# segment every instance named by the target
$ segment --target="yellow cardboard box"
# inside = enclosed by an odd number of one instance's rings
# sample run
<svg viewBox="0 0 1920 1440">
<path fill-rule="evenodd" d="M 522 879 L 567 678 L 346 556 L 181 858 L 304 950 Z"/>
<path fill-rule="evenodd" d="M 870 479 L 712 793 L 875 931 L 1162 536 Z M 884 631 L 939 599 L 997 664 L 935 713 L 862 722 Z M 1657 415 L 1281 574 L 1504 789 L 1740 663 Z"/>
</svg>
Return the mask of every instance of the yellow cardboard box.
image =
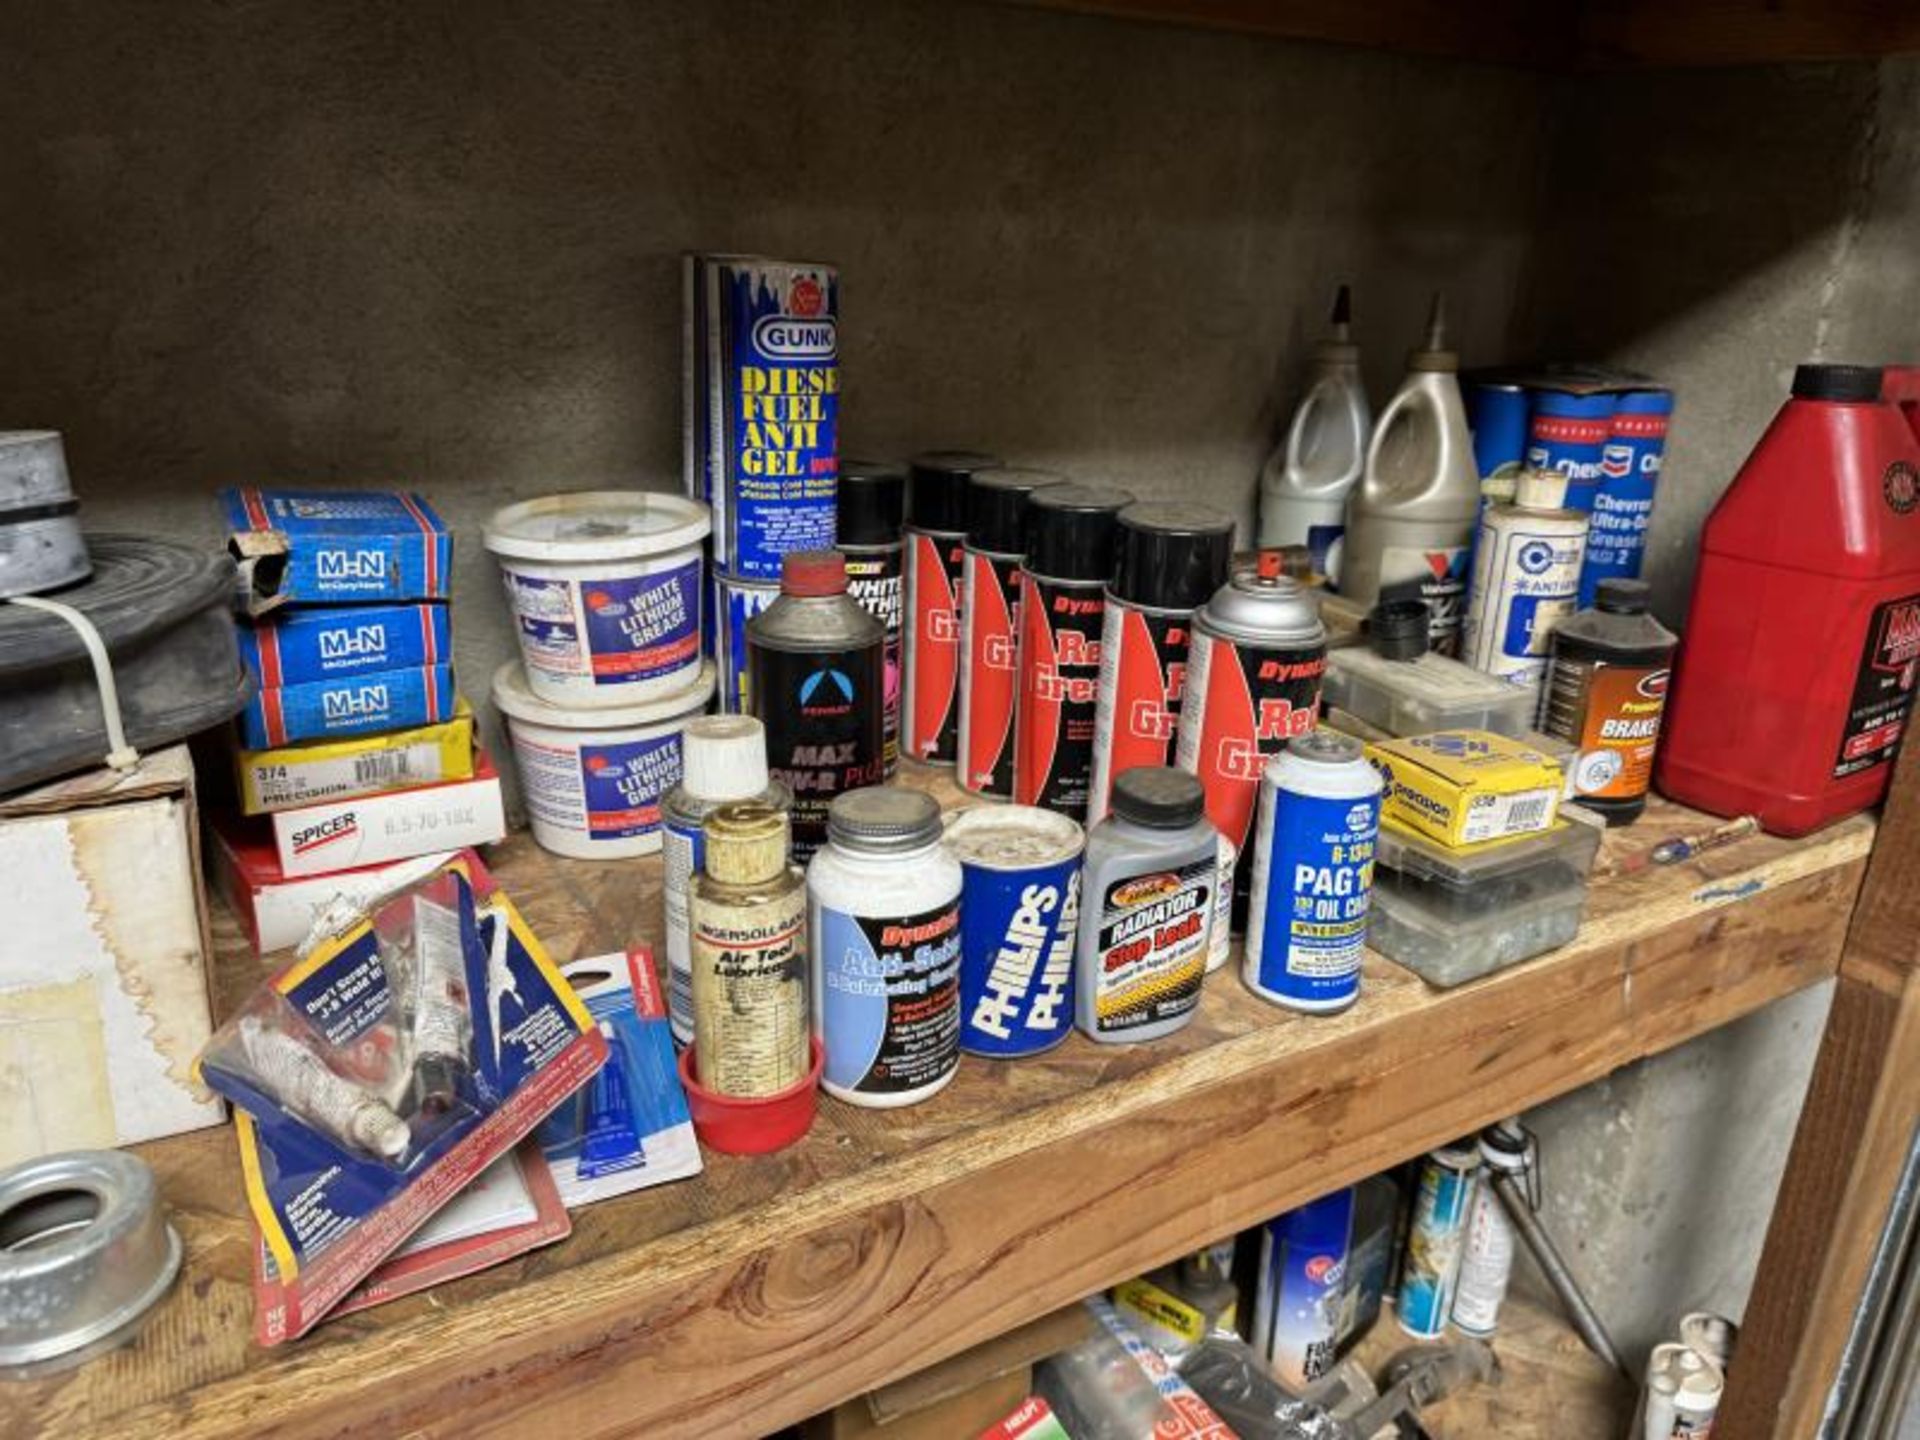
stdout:
<svg viewBox="0 0 1920 1440">
<path fill-rule="evenodd" d="M 1383 776 L 1382 818 L 1454 848 L 1550 829 L 1555 823 L 1563 779 L 1560 766 L 1549 755 L 1518 740 L 1485 731 L 1455 730 L 1368 744 L 1365 754 Z"/>
<path fill-rule="evenodd" d="M 475 716 L 465 697 L 459 697 L 451 720 L 387 733 L 237 752 L 236 769 L 243 814 L 257 815 L 380 792 L 469 779 L 475 774 Z"/>
</svg>

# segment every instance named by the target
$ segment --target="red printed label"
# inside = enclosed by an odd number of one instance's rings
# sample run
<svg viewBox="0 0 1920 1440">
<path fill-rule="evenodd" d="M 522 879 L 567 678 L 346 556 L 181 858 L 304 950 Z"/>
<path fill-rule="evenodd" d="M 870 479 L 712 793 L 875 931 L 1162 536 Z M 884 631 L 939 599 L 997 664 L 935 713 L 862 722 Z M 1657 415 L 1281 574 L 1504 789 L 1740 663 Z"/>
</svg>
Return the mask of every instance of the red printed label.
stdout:
<svg viewBox="0 0 1920 1440">
<path fill-rule="evenodd" d="M 923 533 L 909 533 L 907 556 L 907 603 L 909 613 L 905 644 L 905 693 L 901 703 L 906 752 L 913 759 L 935 763 L 951 763 L 957 754 L 957 716 L 955 703 L 959 663 L 960 618 L 956 595 L 962 554 L 959 541 Z"/>
<path fill-rule="evenodd" d="M 959 740 L 962 787 L 980 794 L 1009 798 L 1013 793 L 1015 688 L 1019 573 L 1018 563 L 977 552 L 966 553 L 963 598 L 963 662 L 965 683 L 961 686 Z"/>
<path fill-rule="evenodd" d="M 1101 666 L 1097 701 L 1093 775 L 1088 817 L 1091 824 L 1105 815 L 1114 777 L 1138 766 L 1165 766 L 1172 761 L 1186 670 L 1190 616 L 1187 612 L 1152 611 L 1111 603 L 1106 612 L 1101 649 Z"/>
<path fill-rule="evenodd" d="M 1018 802 L 1054 809 L 1077 820 L 1085 819 L 1091 778 L 1101 634 L 1105 604 L 1102 586 L 1057 584 L 1022 573 L 1020 591 L 1017 728 L 1014 790 Z"/>
<path fill-rule="evenodd" d="M 1896 754 L 1913 705 L 1917 670 L 1920 666 L 1920 595 L 1910 595 L 1878 605 L 1870 614 L 1850 703 L 1832 773 L 1837 779 L 1890 762 Z"/>
</svg>

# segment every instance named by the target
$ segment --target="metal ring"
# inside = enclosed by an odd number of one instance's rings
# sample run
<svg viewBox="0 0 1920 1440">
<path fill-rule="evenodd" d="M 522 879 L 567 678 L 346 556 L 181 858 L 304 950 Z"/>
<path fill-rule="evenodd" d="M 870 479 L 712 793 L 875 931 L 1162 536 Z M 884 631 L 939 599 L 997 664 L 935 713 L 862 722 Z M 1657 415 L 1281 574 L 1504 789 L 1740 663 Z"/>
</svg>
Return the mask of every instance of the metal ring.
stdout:
<svg viewBox="0 0 1920 1440">
<path fill-rule="evenodd" d="M 183 1246 L 163 1215 L 157 1183 L 148 1164 L 117 1151 L 76 1151 L 36 1158 L 0 1172 L 0 1368 L 36 1367 L 63 1357 L 70 1363 L 130 1338 L 145 1313 L 163 1296 L 179 1270 Z"/>
</svg>

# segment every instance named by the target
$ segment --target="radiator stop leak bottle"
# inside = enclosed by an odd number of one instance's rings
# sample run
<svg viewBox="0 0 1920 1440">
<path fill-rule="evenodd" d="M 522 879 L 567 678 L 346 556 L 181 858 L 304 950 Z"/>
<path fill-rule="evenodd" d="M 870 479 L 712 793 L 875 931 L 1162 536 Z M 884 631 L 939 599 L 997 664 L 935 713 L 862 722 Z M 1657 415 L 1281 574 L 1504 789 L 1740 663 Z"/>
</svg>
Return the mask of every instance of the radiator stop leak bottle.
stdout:
<svg viewBox="0 0 1920 1440">
<path fill-rule="evenodd" d="M 1884 394 L 1878 367 L 1814 364 L 1799 366 L 1787 401 L 1712 512 L 1704 528 L 1691 608 L 1676 666 L 1657 772 L 1658 788 L 1677 800 L 1723 816 L 1753 813 L 1770 833 L 1795 836 L 1866 808 L 1883 798 L 1912 708 L 1920 659 L 1920 440 Z"/>
</svg>

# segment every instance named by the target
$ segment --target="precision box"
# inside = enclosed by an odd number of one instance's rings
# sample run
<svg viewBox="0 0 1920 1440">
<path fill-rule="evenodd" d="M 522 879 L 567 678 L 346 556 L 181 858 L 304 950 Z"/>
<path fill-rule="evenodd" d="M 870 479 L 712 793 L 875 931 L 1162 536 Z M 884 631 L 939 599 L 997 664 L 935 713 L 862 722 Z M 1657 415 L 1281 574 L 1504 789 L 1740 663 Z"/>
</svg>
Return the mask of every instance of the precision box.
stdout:
<svg viewBox="0 0 1920 1440">
<path fill-rule="evenodd" d="M 1543 751 L 1508 737 L 1478 730 L 1454 730 L 1369 744 L 1366 754 L 1385 779 L 1381 817 L 1449 846 L 1460 847 L 1549 829 L 1554 823 L 1564 780 L 1560 766 Z"/>
<path fill-rule="evenodd" d="M 456 697 L 453 717 L 435 724 L 374 735 L 236 752 L 236 772 L 243 813 L 257 815 L 333 800 L 343 800 L 387 790 L 467 779 L 474 774 L 475 736 L 473 711 L 464 698 Z"/>
</svg>

